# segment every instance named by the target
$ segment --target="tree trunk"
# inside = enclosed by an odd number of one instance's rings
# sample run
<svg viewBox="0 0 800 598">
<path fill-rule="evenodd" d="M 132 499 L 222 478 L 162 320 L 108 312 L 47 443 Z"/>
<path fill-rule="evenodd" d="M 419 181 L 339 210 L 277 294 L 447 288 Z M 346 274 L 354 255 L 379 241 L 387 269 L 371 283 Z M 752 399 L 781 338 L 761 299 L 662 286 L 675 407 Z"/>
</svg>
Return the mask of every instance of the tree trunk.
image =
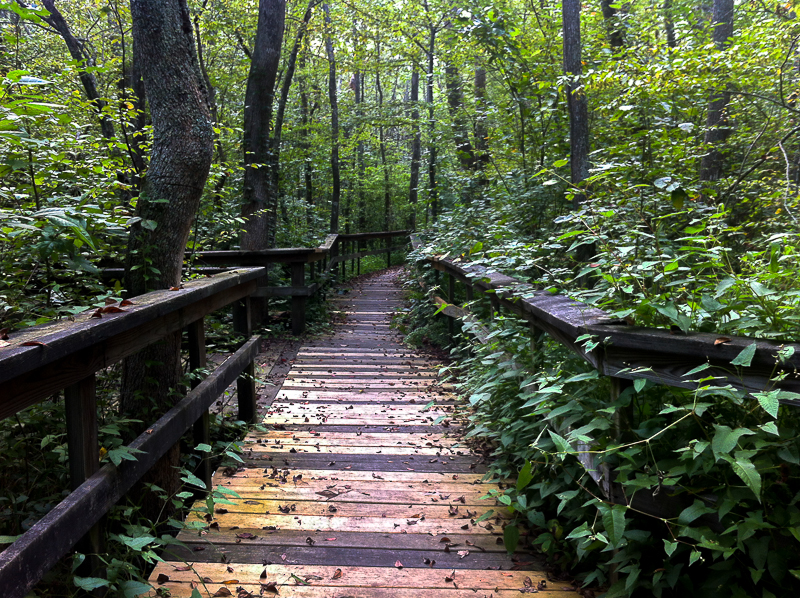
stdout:
<svg viewBox="0 0 800 598">
<path fill-rule="evenodd" d="M 432 223 L 437 220 L 439 208 L 438 205 L 438 191 L 436 183 L 437 149 L 435 135 L 436 130 L 435 107 L 433 102 L 434 80 L 435 46 L 436 29 L 431 25 L 429 28 L 429 44 L 427 54 L 428 61 L 427 62 L 426 101 L 428 106 L 429 143 L 428 180 L 429 201 Z"/>
<path fill-rule="evenodd" d="M 707 153 L 701 160 L 700 175 L 700 181 L 716 181 L 723 177 L 723 157 L 720 147 L 731 133 L 728 124 L 727 106 L 730 100 L 730 91 L 722 90 L 710 94 L 704 141 L 708 148 Z M 734 5 L 733 0 L 715 0 L 713 7 L 713 41 L 719 50 L 724 50 L 728 46 L 733 35 L 733 17 Z"/>
<path fill-rule="evenodd" d="M 336 65 L 333 44 L 330 30 L 331 26 L 330 10 L 328 4 L 324 2 L 323 7 L 326 28 L 325 39 L 326 50 L 329 63 L 329 97 L 331 112 L 331 161 L 332 181 L 333 185 L 330 216 L 330 233 L 334 234 L 339 232 L 340 174 L 339 169 L 339 126 L 338 103 L 336 72 Z"/>
<path fill-rule="evenodd" d="M 390 178 L 386 155 L 386 146 L 384 125 L 379 125 L 379 151 L 384 181 L 384 219 L 383 226 L 386 231 L 390 230 L 391 222 L 392 218 L 391 209 Z M 383 91 L 380 78 L 379 70 L 376 74 L 376 88 L 378 100 L 378 114 L 383 114 Z M 378 57 L 377 62 L 380 63 L 380 47 L 378 44 L 377 49 Z"/>
<path fill-rule="evenodd" d="M 476 103 L 475 142 L 475 169 L 478 173 L 478 183 L 481 185 L 486 185 L 488 180 L 485 174 L 485 169 L 490 159 L 488 140 L 487 117 L 486 86 L 486 72 L 484 68 L 479 66 L 475 68 L 474 77 L 474 91 Z"/>
<path fill-rule="evenodd" d="M 356 188 L 357 192 L 356 207 L 356 232 L 365 232 L 366 224 L 366 214 L 364 189 L 365 167 L 365 147 L 361 132 L 363 125 L 363 118 L 364 114 L 363 105 L 364 77 L 360 71 L 356 71 L 353 78 L 353 83 L 355 95 L 356 127 L 355 134 L 357 139 L 356 146 L 356 171 L 357 175 Z"/>
<path fill-rule="evenodd" d="M 279 194 L 280 188 L 280 159 L 282 130 L 287 102 L 297 64 L 297 59 L 308 24 L 312 16 L 312 10 L 317 0 L 310 0 L 302 21 L 300 25 L 287 63 L 282 85 L 271 142 L 271 151 L 269 157 L 269 168 L 271 179 L 271 188 L 275 194 Z"/>
<path fill-rule="evenodd" d="M 153 122 L 153 135 L 149 166 L 137 204 L 137 216 L 143 219 L 132 227 L 129 239 L 126 269 L 126 281 L 129 294 L 135 296 L 151 290 L 169 288 L 179 284 L 184 253 L 191 224 L 197 210 L 212 160 L 214 140 L 206 93 L 196 58 L 189 9 L 185 0 L 130 0 L 136 58 L 141 65 L 144 84 Z M 127 416 L 142 420 L 145 426 L 172 406 L 180 375 L 180 333 L 174 333 L 123 362 L 121 409 Z M 176 445 L 148 474 L 146 480 L 156 484 L 173 496 L 181 482 L 175 468 L 178 464 L 179 450 Z M 159 502 L 149 495 L 145 503 L 145 515 L 152 518 L 159 513 Z"/>
<path fill-rule="evenodd" d="M 97 90 L 97 83 L 94 73 L 88 72 L 82 67 L 88 61 L 83 51 L 83 45 L 72 33 L 64 17 L 55 6 L 54 0 L 42 0 L 43 7 L 51 14 L 44 20 L 60 33 L 64 40 L 70 54 L 74 60 L 80 64 L 78 73 L 89 102 L 94 106 L 100 120 L 102 134 L 105 139 L 113 139 L 115 135 L 113 121 L 103 112 L 107 104 L 100 96 Z"/>
<path fill-rule="evenodd" d="M 580 15 L 580 0 L 562 0 L 563 38 L 564 71 L 568 79 L 566 88 L 570 126 L 570 150 L 571 182 L 576 187 L 589 176 L 589 147 L 588 102 L 581 79 L 582 73 Z M 574 206 L 577 210 L 585 200 L 584 193 L 575 193 L 573 201 Z"/>
<path fill-rule="evenodd" d="M 274 91 L 280 60 L 285 18 L 285 0 L 260 0 L 258 24 L 245 96 L 244 119 L 244 161 L 245 165 L 242 215 L 246 221 L 241 238 L 241 248 L 245 250 L 256 250 L 274 247 L 277 221 L 277 195 L 271 184 L 272 180 L 267 166 L 270 161 L 270 128 L 273 111 Z"/>
<path fill-rule="evenodd" d="M 304 181 L 304 199 L 307 205 L 306 223 L 311 227 L 314 202 L 313 190 L 312 167 L 310 152 L 309 132 L 311 113 L 310 115 L 308 93 L 306 83 L 306 77 L 304 73 L 298 80 L 301 103 L 301 127 L 300 131 L 301 147 L 304 157 L 303 175 Z M 300 56 L 300 69 L 302 74 L 305 67 L 305 53 Z"/>
<path fill-rule="evenodd" d="M 451 119 L 457 157 L 462 168 L 466 170 L 472 170 L 475 166 L 475 155 L 469 137 L 466 121 L 464 117 L 463 94 L 460 75 L 457 68 L 452 64 L 448 63 L 445 67 L 445 82 L 447 94 L 448 107 Z"/>
<path fill-rule="evenodd" d="M 412 71 L 411 82 L 410 99 L 412 106 L 411 118 L 412 120 L 412 151 L 410 167 L 409 202 L 411 213 L 409 221 L 409 227 L 412 231 L 416 229 L 416 214 L 418 199 L 418 192 L 421 156 L 421 139 L 419 105 L 419 73 L 415 67 Z"/>
<path fill-rule="evenodd" d="M 673 5 L 672 0 L 664 0 L 663 4 L 664 22 L 665 33 L 668 47 L 674 49 L 676 45 L 675 29 L 673 13 Z"/>
<path fill-rule="evenodd" d="M 625 46 L 625 40 L 624 35 L 619 18 L 619 13 L 618 9 L 614 7 L 614 0 L 600 0 L 601 9 L 607 33 L 611 47 L 618 50 Z"/>
</svg>

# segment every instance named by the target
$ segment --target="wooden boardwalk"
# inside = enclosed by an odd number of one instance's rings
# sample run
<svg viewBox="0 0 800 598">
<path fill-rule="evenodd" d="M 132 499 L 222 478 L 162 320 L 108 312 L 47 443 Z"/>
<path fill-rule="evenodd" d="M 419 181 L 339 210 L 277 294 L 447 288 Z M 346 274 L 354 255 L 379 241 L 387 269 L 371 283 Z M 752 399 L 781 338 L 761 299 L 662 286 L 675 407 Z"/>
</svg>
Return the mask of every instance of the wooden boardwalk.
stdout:
<svg viewBox="0 0 800 598">
<path fill-rule="evenodd" d="M 180 533 L 189 550 L 177 550 L 172 561 L 158 564 L 150 581 L 176 598 L 191 596 L 195 587 L 202 596 L 290 596 L 314 598 L 468 598 L 534 593 L 563 596 L 571 587 L 544 587 L 545 575 L 529 553 L 508 556 L 502 543 L 503 509 L 482 497 L 498 483 L 481 482 L 486 468 L 460 439 L 455 397 L 436 384 L 438 364 L 403 346 L 389 324 L 392 312 L 403 301 L 393 272 L 375 276 L 333 301 L 344 322 L 330 335 L 303 345 L 284 384 L 263 418 L 267 433 L 250 433 L 245 440 L 245 467 L 217 471 L 213 483 L 237 491 L 236 505 L 218 505 L 212 522 L 200 533 Z M 499 514 L 481 522 L 474 521 L 492 507 Z M 434 399 L 437 405 L 427 411 L 423 408 Z"/>
</svg>

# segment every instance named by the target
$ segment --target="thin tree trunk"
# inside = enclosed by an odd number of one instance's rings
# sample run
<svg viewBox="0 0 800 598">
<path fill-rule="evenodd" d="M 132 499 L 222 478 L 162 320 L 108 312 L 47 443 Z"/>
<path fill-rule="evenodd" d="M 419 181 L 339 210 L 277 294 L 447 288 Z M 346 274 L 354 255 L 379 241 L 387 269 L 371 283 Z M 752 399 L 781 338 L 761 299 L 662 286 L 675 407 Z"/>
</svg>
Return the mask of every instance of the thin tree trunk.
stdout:
<svg viewBox="0 0 800 598">
<path fill-rule="evenodd" d="M 313 8 L 316 4 L 316 0 L 310 0 L 299 28 L 288 60 L 282 84 L 271 142 L 270 165 L 269 169 L 272 181 L 272 189 L 274 193 L 279 194 L 280 157 L 282 130 L 288 98 L 297 64 L 297 59 L 308 24 L 312 16 Z"/>
<path fill-rule="evenodd" d="M 326 28 L 325 39 L 326 50 L 329 63 L 329 97 L 331 112 L 331 160 L 332 182 L 333 186 L 331 203 L 330 222 L 330 234 L 339 233 L 339 208 L 341 191 L 340 187 L 339 156 L 339 125 L 338 100 L 336 74 L 336 62 L 330 28 L 331 24 L 330 11 L 328 4 L 324 2 L 323 7 Z"/>
<path fill-rule="evenodd" d="M 365 197 L 364 192 L 365 164 L 365 148 L 363 139 L 361 133 L 363 125 L 363 118 L 364 114 L 363 105 L 364 75 L 359 71 L 356 71 L 353 77 L 353 83 L 355 95 L 355 106 L 357 122 L 355 133 L 357 139 L 356 148 L 356 171 L 357 175 L 356 188 L 357 199 L 356 200 L 356 232 L 365 232 L 366 222 Z"/>
<path fill-rule="evenodd" d="M 312 170 L 309 137 L 310 117 L 308 93 L 306 86 L 306 76 L 303 72 L 305 68 L 305 54 L 301 54 L 300 59 L 300 68 L 302 75 L 298 80 L 301 103 L 301 127 L 300 131 L 301 147 L 304 157 L 303 175 L 304 181 L 304 198 L 307 205 L 307 213 L 306 222 L 309 227 L 312 223 L 313 208 L 314 204 Z"/>
<path fill-rule="evenodd" d="M 663 5 L 664 21 L 664 25 L 667 42 L 668 47 L 674 49 L 676 46 L 675 28 L 673 14 L 673 5 L 672 0 L 664 0 Z"/>
<path fill-rule="evenodd" d="M 601 9 L 607 33 L 611 47 L 618 50 L 625 46 L 625 40 L 619 17 L 619 10 L 615 8 L 613 0 L 600 0 Z"/>
<path fill-rule="evenodd" d="M 453 135 L 456 147 L 456 154 L 462 169 L 471 170 L 475 168 L 475 155 L 469 137 L 466 121 L 464 117 L 462 84 L 460 75 L 457 68 L 449 62 L 445 67 L 445 82 L 447 94 L 448 107 L 452 123 Z"/>
<path fill-rule="evenodd" d="M 43 7 L 51 14 L 44 20 L 56 29 L 63 39 L 72 58 L 81 65 L 85 65 L 88 61 L 83 51 L 83 45 L 72 33 L 64 17 L 56 7 L 54 0 L 42 0 Z M 88 99 L 97 112 L 100 121 L 102 136 L 107 139 L 113 139 L 115 135 L 113 121 L 104 113 L 104 109 L 107 105 L 97 90 L 97 83 L 95 75 L 81 66 L 78 73 Z"/>
<path fill-rule="evenodd" d="M 412 151 L 410 167 L 409 204 L 411 209 L 411 213 L 409 221 L 409 227 L 412 231 L 416 229 L 416 215 L 418 199 L 418 192 L 421 156 L 421 139 L 419 105 L 419 73 L 415 67 L 412 69 L 411 82 L 410 99 L 412 106 L 411 118 L 412 122 Z"/>
<path fill-rule="evenodd" d="M 700 181 L 716 181 L 723 177 L 723 156 L 720 147 L 731 133 L 728 121 L 727 107 L 730 100 L 730 92 L 727 89 L 710 94 L 704 141 L 708 149 L 707 154 L 701 159 L 700 176 Z M 733 17 L 734 5 L 733 0 L 715 0 L 713 7 L 713 40 L 719 51 L 727 48 L 733 35 Z"/>
<path fill-rule="evenodd" d="M 258 25 L 245 96 L 244 119 L 244 160 L 245 164 L 242 215 L 246 221 L 242 231 L 241 248 L 247 250 L 256 250 L 274 247 L 277 221 L 277 191 L 272 188 L 269 168 L 263 167 L 270 163 L 270 127 L 273 113 L 274 91 L 280 61 L 285 19 L 285 0 L 260 0 Z"/>
<path fill-rule="evenodd" d="M 581 79 L 582 73 L 580 15 L 580 0 L 562 0 L 563 38 L 564 72 L 568 79 L 566 90 L 570 123 L 570 152 L 571 182 L 577 187 L 589 176 L 589 147 L 588 102 Z M 573 204 L 577 210 L 585 200 L 583 192 L 574 194 Z"/>
<path fill-rule="evenodd" d="M 386 231 L 391 230 L 390 226 L 392 221 L 389 167 L 387 163 L 386 154 L 385 131 L 382 123 L 379 127 L 379 151 L 383 173 L 384 183 L 384 219 L 383 226 Z M 376 88 L 378 99 L 378 113 L 382 115 L 383 101 L 383 93 L 379 70 L 376 74 Z M 377 48 L 378 57 L 377 62 L 380 63 L 380 44 Z"/>
<path fill-rule="evenodd" d="M 479 66 L 475 68 L 474 77 L 474 89 L 477 115 L 475 125 L 475 167 L 479 173 L 479 183 L 484 186 L 488 181 L 485 175 L 485 168 L 490 159 L 488 140 L 487 118 L 486 85 L 486 72 L 484 68 Z M 521 141 L 524 145 L 524 132 Z"/>
<path fill-rule="evenodd" d="M 214 137 L 206 92 L 196 57 L 189 10 L 185 0 L 130 0 L 136 58 L 142 66 L 142 73 L 153 122 L 153 135 L 149 166 L 137 206 L 137 216 L 143 220 L 132 226 L 128 246 L 126 280 L 128 292 L 133 296 L 155 289 L 164 289 L 179 285 L 184 254 L 192 220 L 197 210 L 213 156 Z M 180 378 L 180 332 L 171 335 L 124 361 L 120 407 L 127 416 L 143 420 L 144 426 L 172 406 Z M 172 496 L 181 484 L 176 469 L 179 462 L 179 448 L 176 444 L 146 476 L 146 480 L 156 484 Z M 145 516 L 155 517 L 161 505 L 151 496 L 145 501 Z"/>
<path fill-rule="evenodd" d="M 436 183 L 436 173 L 437 149 L 435 135 L 436 124 L 435 113 L 435 107 L 433 102 L 435 47 L 436 29 L 431 25 L 429 29 L 429 45 L 427 53 L 428 62 L 427 63 L 426 99 L 428 107 L 429 145 L 428 180 L 429 201 L 432 222 L 436 222 L 438 215 L 438 191 Z"/>
</svg>

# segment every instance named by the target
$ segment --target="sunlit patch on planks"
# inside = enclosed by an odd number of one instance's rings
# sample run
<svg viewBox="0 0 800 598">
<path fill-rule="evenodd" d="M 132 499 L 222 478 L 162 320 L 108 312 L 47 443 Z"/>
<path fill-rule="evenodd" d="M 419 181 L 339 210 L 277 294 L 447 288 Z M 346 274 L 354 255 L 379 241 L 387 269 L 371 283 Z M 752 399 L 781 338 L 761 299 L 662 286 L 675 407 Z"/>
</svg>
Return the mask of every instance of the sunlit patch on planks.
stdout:
<svg viewBox="0 0 800 598">
<path fill-rule="evenodd" d="M 262 418 L 268 432 L 249 434 L 244 443 L 244 467 L 216 472 L 213 482 L 239 494 L 233 505 L 218 505 L 212 521 L 200 532 L 182 532 L 179 537 L 187 546 L 173 549 L 155 569 L 150 581 L 174 597 L 190 597 L 195 589 L 203 596 L 290 596 L 314 598 L 444 598 L 514 596 L 524 593 L 562 595 L 573 588 L 556 582 L 548 584 L 540 563 L 523 550 L 509 557 L 501 539 L 508 512 L 486 497 L 490 489 L 503 489 L 502 481 L 483 481 L 487 465 L 462 441 L 457 399 L 437 381 L 438 364 L 403 346 L 389 324 L 392 311 L 401 304 L 401 293 L 387 272 L 336 298 L 336 310 L 345 320 L 333 334 L 302 347 L 289 374 Z M 204 521 L 196 514 L 189 520 Z"/>
</svg>

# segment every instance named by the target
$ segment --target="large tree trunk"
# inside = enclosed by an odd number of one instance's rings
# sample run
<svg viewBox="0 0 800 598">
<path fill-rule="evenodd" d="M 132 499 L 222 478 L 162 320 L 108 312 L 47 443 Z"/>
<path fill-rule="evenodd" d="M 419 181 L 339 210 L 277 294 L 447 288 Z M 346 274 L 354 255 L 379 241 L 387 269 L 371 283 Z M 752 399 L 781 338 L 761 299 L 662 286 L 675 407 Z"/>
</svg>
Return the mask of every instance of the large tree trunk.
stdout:
<svg viewBox="0 0 800 598">
<path fill-rule="evenodd" d="M 392 218 L 391 209 L 390 178 L 386 155 L 386 146 L 384 125 L 379 125 L 379 151 L 384 181 L 384 219 L 383 226 L 386 231 L 390 230 Z M 379 69 L 376 73 L 376 89 L 378 100 L 378 114 L 383 114 L 383 92 Z M 380 65 L 380 46 L 378 43 L 376 51 L 377 53 L 377 61 Z"/>
<path fill-rule="evenodd" d="M 568 79 L 566 89 L 570 126 L 570 150 L 571 182 L 577 188 L 589 176 L 589 147 L 588 102 L 581 79 L 582 73 L 580 15 L 580 0 L 562 0 L 563 38 L 564 72 Z M 576 210 L 585 200 L 585 194 L 575 192 L 573 203 Z"/>
<path fill-rule="evenodd" d="M 707 147 L 707 152 L 701 160 L 700 175 L 700 181 L 718 181 L 723 175 L 723 157 L 720 147 L 731 133 L 728 124 L 727 106 L 730 100 L 730 92 L 726 90 L 712 92 L 709 102 L 704 141 Z M 729 41 L 733 34 L 733 18 L 734 4 L 733 0 L 715 0 L 713 7 L 713 39 L 718 49 L 723 50 L 729 45 Z"/>
<path fill-rule="evenodd" d="M 184 253 L 191 224 L 197 210 L 212 160 L 214 140 L 206 93 L 196 58 L 189 10 L 185 0 L 131 0 L 134 42 L 153 121 L 153 135 L 149 166 L 137 204 L 137 216 L 143 220 L 132 227 L 129 239 L 126 272 L 127 290 L 133 296 L 155 289 L 166 289 L 179 284 Z M 143 421 L 145 425 L 172 406 L 180 375 L 180 333 L 175 333 L 124 361 L 121 396 L 121 409 L 126 415 Z M 149 473 L 146 480 L 155 483 L 171 495 L 180 487 L 180 481 L 175 468 L 178 464 L 179 450 L 176 445 Z M 150 497 L 145 504 L 145 515 L 152 517 L 158 514 L 159 504 Z"/>
<path fill-rule="evenodd" d="M 409 222 L 409 227 L 412 231 L 416 229 L 416 215 L 418 199 L 418 192 L 421 156 L 421 139 L 419 105 L 419 73 L 415 67 L 412 71 L 411 81 L 410 100 L 412 104 L 412 110 L 411 114 L 412 124 L 412 151 L 410 167 L 409 202 L 411 212 Z"/>
<path fill-rule="evenodd" d="M 673 12 L 673 5 L 672 0 L 664 0 L 663 4 L 664 22 L 665 33 L 668 47 L 674 49 L 677 45 L 675 33 L 675 28 Z"/>
<path fill-rule="evenodd" d="M 313 191 L 312 166 L 310 152 L 311 147 L 309 141 L 309 129 L 311 116 L 309 106 L 309 101 L 305 74 L 303 74 L 298 81 L 301 101 L 301 125 L 300 133 L 301 143 L 304 159 L 303 173 L 304 185 L 304 199 L 307 205 L 307 210 L 306 221 L 309 226 L 312 224 L 312 220 L 314 201 Z M 305 53 L 300 56 L 300 68 L 302 73 L 305 67 Z"/>
<path fill-rule="evenodd" d="M 102 135 L 107 139 L 113 139 L 115 135 L 113 122 L 103 111 L 106 104 L 97 90 L 96 76 L 82 67 L 87 64 L 87 57 L 83 51 L 83 45 L 72 33 L 64 17 L 55 6 L 54 0 L 42 0 L 43 7 L 51 14 L 44 20 L 60 33 L 64 40 L 68 50 L 73 59 L 80 64 L 78 74 L 88 99 L 97 112 L 100 120 Z"/>
<path fill-rule="evenodd" d="M 356 149 L 356 165 L 355 172 L 357 173 L 356 190 L 356 232 L 365 232 L 366 220 L 365 198 L 364 189 L 365 167 L 365 147 L 361 132 L 363 125 L 363 118 L 364 114 L 363 105 L 364 77 L 360 71 L 356 71 L 353 77 L 353 84 L 355 95 L 355 107 L 357 123 L 355 134 L 357 138 Z"/>
<path fill-rule="evenodd" d="M 285 19 L 285 0 L 260 0 L 257 30 L 245 96 L 244 119 L 244 158 L 245 166 L 242 215 L 245 220 L 240 247 L 245 250 L 256 250 L 274 247 L 277 222 L 277 193 L 273 187 L 268 165 L 270 160 L 270 129 L 273 111 L 274 90 L 280 61 Z"/>
<path fill-rule="evenodd" d="M 339 233 L 340 176 L 339 167 L 339 123 L 336 72 L 336 62 L 330 28 L 331 24 L 330 11 L 328 4 L 324 2 L 323 7 L 326 28 L 325 39 L 326 50 L 329 63 L 329 97 L 331 113 L 331 167 L 333 188 L 332 192 L 330 216 L 330 234 Z"/>
</svg>

